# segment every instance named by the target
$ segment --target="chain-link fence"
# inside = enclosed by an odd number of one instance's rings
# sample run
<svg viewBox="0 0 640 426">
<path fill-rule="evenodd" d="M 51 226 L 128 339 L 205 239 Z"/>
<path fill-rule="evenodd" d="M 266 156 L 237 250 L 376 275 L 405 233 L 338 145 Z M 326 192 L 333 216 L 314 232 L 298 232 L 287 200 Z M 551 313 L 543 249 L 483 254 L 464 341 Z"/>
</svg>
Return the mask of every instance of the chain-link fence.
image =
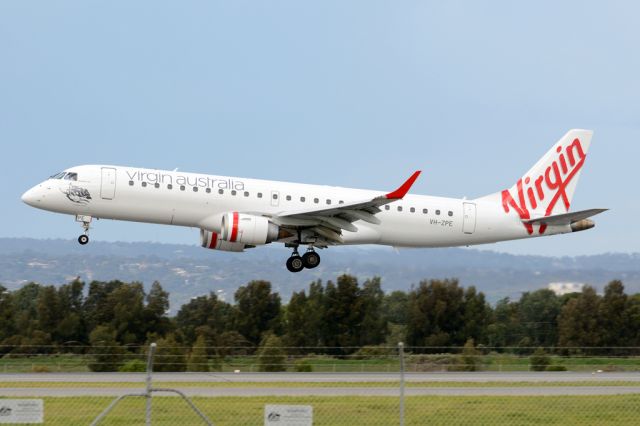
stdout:
<svg viewBox="0 0 640 426">
<path fill-rule="evenodd" d="M 134 424 L 197 424 L 234 425 L 293 424 L 333 425 L 526 424 L 630 424 L 640 422 L 640 348 L 467 348 L 435 347 L 296 348 L 203 347 L 199 348 L 160 347 L 155 355 L 153 381 L 148 383 L 146 372 L 149 347 L 88 347 L 69 345 L 65 347 L 6 347 L 0 364 L 0 423 L 8 423 L 16 412 L 15 400 L 42 401 L 43 423 L 55 425 L 90 424 L 97 420 L 101 425 Z M 133 395 L 117 401 L 122 395 Z"/>
</svg>

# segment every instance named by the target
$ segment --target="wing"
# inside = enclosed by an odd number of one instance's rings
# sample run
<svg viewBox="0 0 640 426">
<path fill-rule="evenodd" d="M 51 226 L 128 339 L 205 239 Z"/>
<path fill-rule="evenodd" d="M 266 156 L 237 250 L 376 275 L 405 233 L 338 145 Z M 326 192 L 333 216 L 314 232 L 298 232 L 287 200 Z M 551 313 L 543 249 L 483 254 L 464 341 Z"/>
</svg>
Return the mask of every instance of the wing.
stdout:
<svg viewBox="0 0 640 426">
<path fill-rule="evenodd" d="M 402 199 L 407 193 L 422 171 L 417 171 L 396 190 L 370 199 L 336 205 L 336 206 L 294 211 L 283 211 L 272 216 L 272 220 L 282 227 L 298 231 L 302 229 L 311 231 L 315 236 L 329 244 L 339 244 L 343 242 L 341 236 L 343 231 L 357 232 L 358 228 L 352 223 L 361 220 L 373 224 L 380 224 L 380 220 L 375 215 L 381 211 L 380 206 Z"/>
</svg>

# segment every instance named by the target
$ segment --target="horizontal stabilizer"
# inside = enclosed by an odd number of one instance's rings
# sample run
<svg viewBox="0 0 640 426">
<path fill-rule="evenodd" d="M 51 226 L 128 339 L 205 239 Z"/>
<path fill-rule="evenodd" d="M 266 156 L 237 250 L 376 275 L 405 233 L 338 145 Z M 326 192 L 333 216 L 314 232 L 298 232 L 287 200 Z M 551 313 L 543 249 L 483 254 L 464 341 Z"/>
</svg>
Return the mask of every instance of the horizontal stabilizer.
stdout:
<svg viewBox="0 0 640 426">
<path fill-rule="evenodd" d="M 550 226 L 555 226 L 570 225 L 575 222 L 583 220 L 608 210 L 609 209 L 590 209 L 586 210 L 554 215 L 527 220 L 523 220 L 523 223 L 530 224 L 542 224 Z"/>
</svg>

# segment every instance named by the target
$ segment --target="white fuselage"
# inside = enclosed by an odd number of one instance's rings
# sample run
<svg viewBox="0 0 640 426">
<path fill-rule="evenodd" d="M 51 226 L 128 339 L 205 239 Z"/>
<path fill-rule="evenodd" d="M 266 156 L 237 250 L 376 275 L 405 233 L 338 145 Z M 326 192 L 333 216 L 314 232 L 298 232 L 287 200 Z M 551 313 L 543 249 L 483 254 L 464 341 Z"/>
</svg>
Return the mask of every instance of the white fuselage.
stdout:
<svg viewBox="0 0 640 426">
<path fill-rule="evenodd" d="M 276 216 L 280 213 L 347 204 L 380 196 L 383 192 L 377 191 L 189 173 L 116 166 L 87 165 L 70 168 L 66 171 L 77 173 L 77 180 L 49 179 L 37 185 L 23 195 L 23 200 L 30 205 L 54 212 L 98 218 L 195 227 L 219 233 L 222 216 L 229 212 L 251 213 Z M 538 236 L 539 232 L 528 233 L 516 212 L 505 212 L 499 193 L 471 200 L 415 195 L 408 194 L 404 198 L 381 207 L 381 212 L 376 215 L 381 223 L 373 224 L 360 220 L 353 223 L 358 231 L 342 233 L 344 244 L 379 244 L 400 247 L 434 247 L 471 245 Z M 570 226 L 549 226 L 543 235 L 571 232 Z"/>
</svg>

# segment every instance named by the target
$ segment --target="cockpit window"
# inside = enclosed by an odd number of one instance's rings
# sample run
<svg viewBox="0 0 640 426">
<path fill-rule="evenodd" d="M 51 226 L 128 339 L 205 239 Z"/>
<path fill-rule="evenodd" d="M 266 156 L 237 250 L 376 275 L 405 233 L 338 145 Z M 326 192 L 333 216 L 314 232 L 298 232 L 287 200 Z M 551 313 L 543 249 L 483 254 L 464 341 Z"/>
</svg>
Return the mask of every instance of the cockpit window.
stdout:
<svg viewBox="0 0 640 426">
<path fill-rule="evenodd" d="M 65 174 L 65 172 L 59 172 L 61 173 L 57 173 L 51 176 L 50 175 L 50 179 L 62 179 L 62 178 Z"/>
<path fill-rule="evenodd" d="M 78 177 L 77 173 L 71 172 L 69 173 L 68 173 L 64 176 L 64 180 L 78 181 Z"/>
</svg>

